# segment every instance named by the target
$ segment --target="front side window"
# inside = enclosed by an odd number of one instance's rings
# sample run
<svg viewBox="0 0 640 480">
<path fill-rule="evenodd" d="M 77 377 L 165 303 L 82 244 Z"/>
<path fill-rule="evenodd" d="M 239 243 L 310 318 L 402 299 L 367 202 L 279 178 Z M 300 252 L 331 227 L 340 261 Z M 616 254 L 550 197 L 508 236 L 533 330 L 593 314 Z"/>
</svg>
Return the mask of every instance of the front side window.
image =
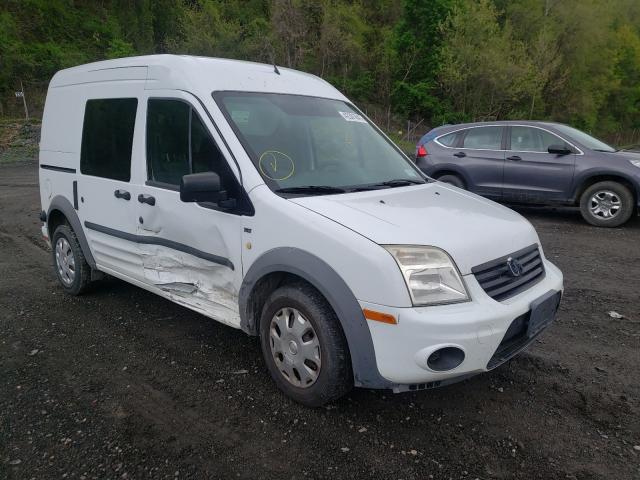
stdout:
<svg viewBox="0 0 640 480">
<path fill-rule="evenodd" d="M 417 169 L 371 124 L 345 101 L 296 95 L 241 92 L 215 92 L 214 97 L 266 183 L 274 190 L 312 186 L 345 190 L 377 186 L 384 187 L 383 182 L 397 181 L 394 186 L 415 183 L 424 183 L 424 179 Z"/>
<path fill-rule="evenodd" d="M 467 130 L 463 140 L 463 148 L 473 149 L 496 150 L 501 150 L 503 127 L 499 126 L 490 126 L 488 127 L 481 127 L 471 128 Z"/>
<path fill-rule="evenodd" d="M 510 138 L 511 142 L 511 150 L 515 151 L 534 152 L 548 152 L 549 147 L 553 145 L 567 146 L 565 141 L 547 131 L 537 128 L 522 126 L 512 126 Z"/>
<path fill-rule="evenodd" d="M 147 161 L 148 179 L 152 181 L 173 186 L 179 185 L 183 176 L 192 173 L 197 173 L 211 171 L 220 174 L 222 187 L 232 188 L 232 173 L 229 169 L 225 159 L 198 115 L 188 103 L 179 100 L 167 99 L 150 99 L 148 103 L 146 140 L 147 144 Z"/>
<path fill-rule="evenodd" d="M 137 98 L 116 98 L 112 99 L 102 99 L 88 100 L 86 104 L 82 136 L 80 166 L 82 174 L 128 182 L 131 174 L 131 157 L 137 106 Z"/>
</svg>

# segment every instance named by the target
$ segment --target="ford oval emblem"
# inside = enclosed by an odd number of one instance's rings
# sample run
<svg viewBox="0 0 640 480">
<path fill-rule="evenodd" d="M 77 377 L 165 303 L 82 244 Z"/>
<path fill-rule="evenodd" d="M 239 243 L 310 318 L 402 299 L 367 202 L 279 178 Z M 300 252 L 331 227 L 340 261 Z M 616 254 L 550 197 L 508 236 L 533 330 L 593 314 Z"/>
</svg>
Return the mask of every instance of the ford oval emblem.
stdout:
<svg viewBox="0 0 640 480">
<path fill-rule="evenodd" d="M 523 268 L 521 263 L 516 259 L 512 259 L 511 257 L 507 259 L 507 264 L 508 270 L 511 276 L 514 277 L 518 277 L 522 274 Z"/>
</svg>

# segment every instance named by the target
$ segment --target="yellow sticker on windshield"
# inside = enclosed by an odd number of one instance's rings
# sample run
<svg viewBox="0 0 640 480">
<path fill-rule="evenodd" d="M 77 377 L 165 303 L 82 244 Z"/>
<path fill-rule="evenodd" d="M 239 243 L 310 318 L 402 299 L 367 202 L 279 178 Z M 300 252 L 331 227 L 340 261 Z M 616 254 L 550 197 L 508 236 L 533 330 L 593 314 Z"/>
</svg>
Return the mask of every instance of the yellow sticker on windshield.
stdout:
<svg viewBox="0 0 640 480">
<path fill-rule="evenodd" d="M 264 176 L 272 180 L 279 181 L 285 180 L 289 178 L 294 174 L 295 166 L 291 157 L 284 153 L 278 151 L 270 150 L 262 153 L 259 159 L 259 170 Z"/>
</svg>

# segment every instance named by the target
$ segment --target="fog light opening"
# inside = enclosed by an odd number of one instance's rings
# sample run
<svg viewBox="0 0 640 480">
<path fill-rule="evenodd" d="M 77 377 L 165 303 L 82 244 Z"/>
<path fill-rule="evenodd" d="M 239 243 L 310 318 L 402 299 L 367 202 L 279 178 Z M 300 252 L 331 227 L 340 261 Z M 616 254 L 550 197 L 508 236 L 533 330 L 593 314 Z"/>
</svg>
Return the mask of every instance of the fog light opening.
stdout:
<svg viewBox="0 0 640 480">
<path fill-rule="evenodd" d="M 430 369 L 436 371 L 446 371 L 451 370 L 459 366 L 464 361 L 465 355 L 461 349 L 454 347 L 446 347 L 439 349 L 430 354 L 427 360 L 427 364 Z"/>
</svg>

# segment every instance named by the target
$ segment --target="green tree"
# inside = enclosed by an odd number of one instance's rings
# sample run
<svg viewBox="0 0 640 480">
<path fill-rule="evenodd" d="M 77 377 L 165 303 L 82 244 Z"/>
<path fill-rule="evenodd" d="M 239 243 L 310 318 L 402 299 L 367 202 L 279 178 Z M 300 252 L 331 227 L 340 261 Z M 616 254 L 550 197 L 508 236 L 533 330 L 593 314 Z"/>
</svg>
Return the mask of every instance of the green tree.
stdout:
<svg viewBox="0 0 640 480">
<path fill-rule="evenodd" d="M 440 102 L 437 79 L 441 59 L 439 54 L 442 38 L 440 26 L 447 17 L 455 4 L 455 0 L 404 0 L 402 17 L 395 26 L 395 34 L 393 42 L 396 53 L 396 71 L 393 96 L 396 109 L 406 114 L 433 115 L 439 111 Z"/>
<path fill-rule="evenodd" d="M 441 55 L 440 79 L 443 89 L 450 97 L 459 119 L 480 120 L 503 118 L 523 115 L 522 110 L 518 106 L 521 98 L 530 98 L 536 87 L 532 64 L 529 60 L 523 43 L 514 39 L 509 23 L 502 26 L 498 23 L 499 12 L 489 0 L 480 0 L 455 7 L 443 28 L 444 35 Z"/>
</svg>

